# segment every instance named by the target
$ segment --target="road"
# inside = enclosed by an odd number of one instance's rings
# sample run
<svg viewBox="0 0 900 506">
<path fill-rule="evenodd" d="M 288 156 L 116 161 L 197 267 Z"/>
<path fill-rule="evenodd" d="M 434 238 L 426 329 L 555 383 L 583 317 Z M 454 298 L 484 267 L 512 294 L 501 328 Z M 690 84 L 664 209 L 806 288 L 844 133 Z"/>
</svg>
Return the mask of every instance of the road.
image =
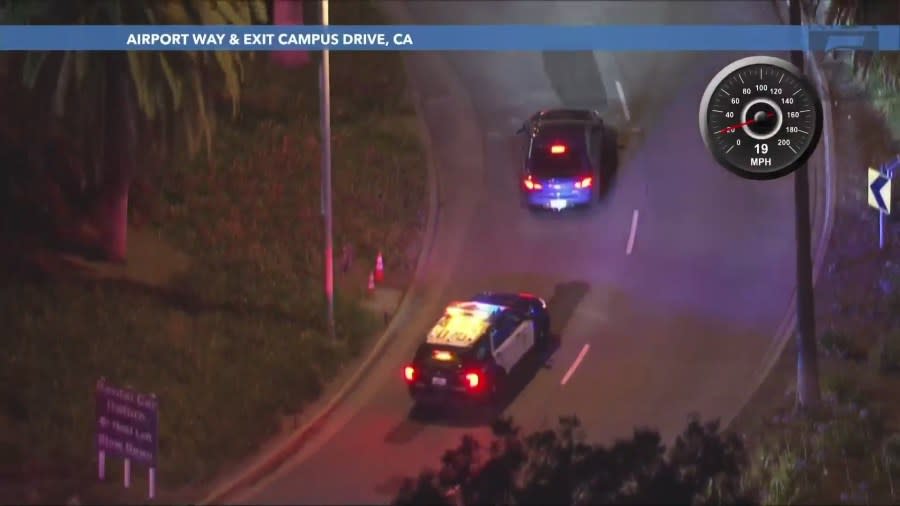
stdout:
<svg viewBox="0 0 900 506">
<path fill-rule="evenodd" d="M 694 412 L 706 418 L 734 416 L 754 386 L 790 303 L 794 279 L 792 178 L 765 183 L 740 180 L 713 163 L 697 132 L 697 107 L 708 80 L 722 67 L 745 53 L 592 53 L 563 54 L 513 53 L 450 53 L 443 55 L 461 80 L 476 112 L 480 138 L 459 149 L 459 124 L 442 124 L 437 113 L 429 119 L 440 164 L 442 215 L 437 234 L 444 236 L 440 265 L 429 265 L 434 291 L 324 431 L 279 471 L 233 499 L 241 503 L 345 504 L 387 502 L 403 477 L 437 464 L 443 451 L 457 444 L 462 433 L 484 435 L 487 430 L 461 418 L 423 420 L 409 416 L 410 404 L 399 371 L 445 302 L 484 289 L 534 292 L 548 299 L 555 329 L 561 336 L 561 345 L 505 409 L 528 430 L 553 424 L 559 415 L 577 413 L 593 440 L 604 442 L 630 434 L 634 426 L 652 426 L 670 439 Z M 519 206 L 515 168 L 519 160 L 513 134 L 523 119 L 538 109 L 562 105 L 601 107 L 622 130 L 626 142 L 615 185 L 605 201 L 588 212 L 562 215 L 532 215 Z M 780 23 L 769 2 L 446 2 L 417 1 L 408 6 L 414 23 L 710 23 Z M 454 158 L 470 156 L 469 150 L 483 159 L 478 171 L 468 174 L 450 171 Z M 640 135 L 628 134 L 619 87 Z M 435 90 L 431 107 L 453 107 Z M 444 84 L 424 76 L 419 84 L 437 90 Z M 457 148 L 441 147 L 456 140 Z"/>
</svg>

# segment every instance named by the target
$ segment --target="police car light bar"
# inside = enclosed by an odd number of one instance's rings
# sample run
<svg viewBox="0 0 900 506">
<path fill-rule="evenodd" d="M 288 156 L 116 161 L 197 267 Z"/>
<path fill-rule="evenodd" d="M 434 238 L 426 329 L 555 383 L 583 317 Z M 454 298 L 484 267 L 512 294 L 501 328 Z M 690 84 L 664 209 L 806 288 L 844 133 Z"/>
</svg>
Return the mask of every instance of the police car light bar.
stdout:
<svg viewBox="0 0 900 506">
<path fill-rule="evenodd" d="M 457 302 L 450 304 L 447 308 L 447 313 L 453 316 L 464 316 L 473 317 L 482 320 L 487 320 L 491 316 L 497 312 L 501 311 L 506 308 L 503 306 L 480 302 L 471 301 L 467 302 Z"/>
<path fill-rule="evenodd" d="M 428 335 L 427 342 L 434 344 L 442 344 L 466 347 L 483 334 L 488 329 L 490 317 L 496 312 L 505 309 L 501 306 L 477 302 L 456 302 L 447 306 L 445 315 L 435 326 Z"/>
</svg>

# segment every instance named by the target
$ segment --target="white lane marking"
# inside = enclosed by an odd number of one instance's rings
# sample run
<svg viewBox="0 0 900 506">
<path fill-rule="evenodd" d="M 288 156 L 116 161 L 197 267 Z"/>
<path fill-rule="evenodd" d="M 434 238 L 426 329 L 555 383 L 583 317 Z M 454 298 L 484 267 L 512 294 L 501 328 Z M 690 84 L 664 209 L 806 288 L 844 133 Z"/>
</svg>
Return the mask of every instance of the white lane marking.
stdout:
<svg viewBox="0 0 900 506">
<path fill-rule="evenodd" d="M 636 231 L 638 223 L 639 216 L 639 212 L 636 208 L 633 213 L 631 224 L 630 232 L 626 248 L 626 255 L 630 255 L 633 249 L 636 236 Z"/>
<path fill-rule="evenodd" d="M 564 376 L 561 381 L 561 385 L 565 385 L 573 374 L 584 358 L 584 357 L 590 348 L 590 344 L 585 344 L 573 363 L 568 370 Z"/>
<path fill-rule="evenodd" d="M 616 81 L 616 86 L 619 97 L 621 101 L 624 113 L 627 121 L 630 122 L 631 120 L 630 111 L 625 96 L 623 87 L 620 81 Z"/>
</svg>

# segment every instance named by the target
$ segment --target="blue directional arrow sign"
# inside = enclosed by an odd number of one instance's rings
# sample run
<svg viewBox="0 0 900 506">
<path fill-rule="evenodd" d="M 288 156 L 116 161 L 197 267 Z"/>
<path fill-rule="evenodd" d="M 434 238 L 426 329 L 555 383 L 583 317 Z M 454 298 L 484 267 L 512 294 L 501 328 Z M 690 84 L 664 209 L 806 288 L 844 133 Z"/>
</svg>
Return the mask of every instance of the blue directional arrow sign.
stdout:
<svg viewBox="0 0 900 506">
<path fill-rule="evenodd" d="M 868 189 L 868 202 L 870 206 L 879 210 L 883 213 L 889 214 L 891 211 L 891 179 L 888 174 L 873 168 L 869 168 L 867 185 Z"/>
</svg>

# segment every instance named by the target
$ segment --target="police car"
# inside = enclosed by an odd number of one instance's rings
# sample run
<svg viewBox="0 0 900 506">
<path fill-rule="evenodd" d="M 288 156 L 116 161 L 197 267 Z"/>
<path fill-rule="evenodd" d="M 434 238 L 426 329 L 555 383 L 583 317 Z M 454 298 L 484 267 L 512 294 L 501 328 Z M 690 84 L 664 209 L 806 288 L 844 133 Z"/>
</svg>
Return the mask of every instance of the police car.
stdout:
<svg viewBox="0 0 900 506">
<path fill-rule="evenodd" d="M 525 122 L 517 133 L 524 136 L 523 143 L 524 160 L 521 177 L 521 185 L 524 203 L 531 208 L 544 208 L 558 211 L 572 207 L 588 205 L 602 194 L 611 178 L 612 164 L 603 159 L 608 135 L 607 128 L 598 111 L 574 109 L 551 109 L 538 112 Z"/>
<path fill-rule="evenodd" d="M 403 375 L 413 400 L 418 404 L 431 404 L 460 400 L 492 403 L 502 391 L 504 380 L 532 350 L 546 349 L 550 343 L 550 322 L 545 301 L 535 295 L 504 293 L 481 293 L 468 300 L 450 303 L 418 349 L 411 363 L 405 366 Z"/>
</svg>

